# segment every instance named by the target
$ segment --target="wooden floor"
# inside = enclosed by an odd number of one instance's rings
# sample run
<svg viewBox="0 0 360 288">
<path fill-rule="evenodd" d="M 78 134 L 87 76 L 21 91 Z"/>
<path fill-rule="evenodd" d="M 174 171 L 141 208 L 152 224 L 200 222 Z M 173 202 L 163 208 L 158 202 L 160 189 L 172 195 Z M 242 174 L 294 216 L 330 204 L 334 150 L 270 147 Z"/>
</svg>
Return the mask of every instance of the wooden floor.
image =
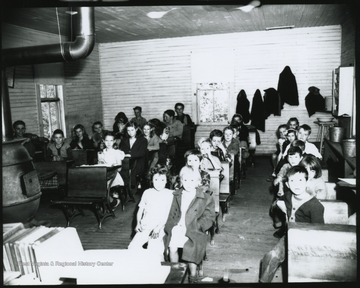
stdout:
<svg viewBox="0 0 360 288">
<path fill-rule="evenodd" d="M 209 241 L 207 248 L 207 261 L 204 261 L 204 275 L 218 280 L 222 277 L 225 269 L 229 270 L 231 282 L 240 283 L 258 283 L 259 263 L 264 254 L 276 244 L 277 240 L 273 235 L 275 231 L 268 213 L 272 198 L 269 192 L 269 182 L 265 181 L 271 173 L 271 169 L 269 157 L 256 156 L 255 167 L 247 168 L 247 178 L 241 182 L 241 187 L 232 198 L 229 211 L 225 223 L 219 217 L 220 233 L 215 235 L 215 245 L 211 247 Z M 117 210 L 115 219 L 109 218 L 104 221 L 102 229 L 98 229 L 95 216 L 89 211 L 85 211 L 85 216 L 79 216 L 69 225 L 76 228 L 85 250 L 90 249 L 125 249 L 130 242 L 136 207 L 136 203 L 128 203 L 125 211 Z M 35 219 L 39 221 L 47 221 L 51 227 L 65 225 L 65 218 L 61 210 L 49 206 L 50 200 L 58 197 L 52 193 L 43 193 L 41 204 Z M 273 282 L 282 282 L 281 273 L 277 273 Z"/>
</svg>

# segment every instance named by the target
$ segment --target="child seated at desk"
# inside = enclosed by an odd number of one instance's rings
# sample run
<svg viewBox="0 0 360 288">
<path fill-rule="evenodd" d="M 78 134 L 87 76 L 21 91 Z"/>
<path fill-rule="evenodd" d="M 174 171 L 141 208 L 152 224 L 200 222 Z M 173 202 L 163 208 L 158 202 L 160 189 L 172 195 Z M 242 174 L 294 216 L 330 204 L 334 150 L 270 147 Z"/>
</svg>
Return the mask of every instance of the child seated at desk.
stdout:
<svg viewBox="0 0 360 288">
<path fill-rule="evenodd" d="M 279 161 L 279 156 L 283 150 L 283 146 L 286 140 L 287 130 L 287 126 L 286 124 L 283 124 L 279 125 L 276 131 L 277 142 L 276 145 L 276 150 L 272 155 L 272 162 L 273 170 L 272 177 L 276 177 L 276 172 L 275 172 L 277 165 Z M 271 181 L 271 178 L 269 178 L 267 179 Z"/>
<path fill-rule="evenodd" d="M 185 161 L 187 167 L 191 167 L 192 169 L 200 172 L 202 180 L 202 183 L 201 183 L 205 190 L 209 188 L 210 186 L 210 176 L 208 172 L 204 170 L 201 170 L 200 166 L 202 161 L 203 157 L 202 153 L 197 149 L 193 149 L 186 151 L 184 155 Z"/>
<path fill-rule="evenodd" d="M 105 148 L 101 151 L 98 152 L 98 164 L 105 164 L 108 166 L 120 166 L 122 163 L 122 161 L 125 157 L 125 153 L 118 149 L 114 149 L 114 145 L 115 141 L 114 136 L 110 131 L 105 134 L 104 140 Z M 121 171 L 121 167 L 116 169 L 115 173 L 109 177 L 108 182 L 108 188 L 112 192 L 110 193 L 113 200 L 111 204 L 114 210 L 121 202 L 123 211 L 126 199 L 126 194 L 124 191 L 124 182 L 119 172 Z"/>
<path fill-rule="evenodd" d="M 69 157 L 71 148 L 69 143 L 70 142 L 65 139 L 63 131 L 60 129 L 56 129 L 53 133 L 51 140 L 47 147 L 47 156 L 49 160 L 56 161 L 67 160 Z"/>
<path fill-rule="evenodd" d="M 238 155 L 240 147 L 240 141 L 236 138 L 235 129 L 235 128 L 231 126 L 228 126 L 224 128 L 223 133 L 223 138 L 222 143 L 228 154 L 233 155 Z"/>
<path fill-rule="evenodd" d="M 320 199 L 327 199 L 327 191 L 326 187 L 325 182 L 322 178 L 322 170 L 320 162 L 317 157 L 314 156 L 310 154 L 309 155 L 305 155 L 301 161 L 300 161 L 299 165 L 305 167 L 308 173 L 308 178 L 306 190 L 311 196 L 314 196 Z"/>
<path fill-rule="evenodd" d="M 286 183 L 290 190 L 285 192 L 284 200 L 277 200 L 273 205 L 277 207 L 285 214 L 287 221 L 292 222 L 317 223 L 324 223 L 324 208 L 323 206 L 316 197 L 311 196 L 306 192 L 306 188 L 308 176 L 308 171 L 303 167 L 298 165 L 293 167 L 288 171 Z M 271 251 L 265 254 L 265 255 L 261 261 L 261 268 L 259 278 L 259 282 L 269 283 L 271 282 L 277 269 L 285 261 L 285 236 L 283 236 Z"/>
<path fill-rule="evenodd" d="M 190 273 L 189 282 L 193 283 L 197 281 L 197 265 L 201 263 L 205 255 L 207 239 L 206 231 L 213 225 L 215 218 L 214 199 L 208 194 L 196 188 L 201 185 L 201 177 L 200 172 L 191 168 L 184 166 L 180 172 L 180 177 L 182 188 L 175 190 L 173 199 L 168 218 L 165 225 L 165 254 L 169 252 L 170 262 L 179 262 L 178 248 L 183 248 L 182 255 L 182 260 L 188 262 Z"/>
<path fill-rule="evenodd" d="M 278 188 L 278 191 L 274 198 L 275 204 L 277 200 L 282 198 L 287 187 L 284 187 L 284 181 L 288 172 L 291 168 L 299 164 L 302 158 L 302 150 L 298 147 L 290 147 L 287 158 L 287 163 L 284 164 L 279 172 L 273 182 L 274 186 Z M 274 228 L 281 228 L 273 234 L 278 238 L 282 237 L 285 231 L 285 222 L 283 214 L 279 208 L 273 205 L 270 214 L 273 219 L 273 224 Z"/>
<path fill-rule="evenodd" d="M 201 161 L 200 168 L 200 169 L 205 171 L 212 170 L 222 170 L 222 166 L 219 158 L 211 154 L 211 144 L 210 140 L 205 138 L 201 138 L 198 142 L 198 146 L 200 150 L 203 157 Z"/>
<path fill-rule="evenodd" d="M 309 125 L 305 124 L 304 124 L 299 127 L 299 131 L 297 137 L 297 139 L 303 141 L 305 144 L 305 148 L 304 153 L 309 154 L 311 154 L 322 160 L 322 156 L 319 151 L 317 147 L 312 143 L 308 142 L 308 139 L 311 133 L 311 128 Z M 287 151 L 290 146 L 289 145 L 285 151 L 284 151 L 283 156 L 284 158 L 287 154 Z"/>
<path fill-rule="evenodd" d="M 227 150 L 223 144 L 222 140 L 223 136 L 223 132 L 217 129 L 211 131 L 209 138 L 211 142 L 211 154 L 219 158 L 221 162 L 222 161 L 225 161 L 230 163 L 232 162 L 231 157 Z"/>
<path fill-rule="evenodd" d="M 143 249 L 143 244 L 148 243 L 147 249 L 153 253 L 154 253 L 154 257 L 159 257 L 160 261 L 164 261 L 163 249 L 164 245 L 163 241 L 164 233 L 164 225 L 165 225 L 173 198 L 172 190 L 168 189 L 165 187 L 168 181 L 168 170 L 164 165 L 157 164 L 149 172 L 152 187 L 144 191 L 139 204 L 139 209 L 137 213 L 137 224 L 135 229 L 136 233 L 129 245 L 127 249 Z"/>
</svg>

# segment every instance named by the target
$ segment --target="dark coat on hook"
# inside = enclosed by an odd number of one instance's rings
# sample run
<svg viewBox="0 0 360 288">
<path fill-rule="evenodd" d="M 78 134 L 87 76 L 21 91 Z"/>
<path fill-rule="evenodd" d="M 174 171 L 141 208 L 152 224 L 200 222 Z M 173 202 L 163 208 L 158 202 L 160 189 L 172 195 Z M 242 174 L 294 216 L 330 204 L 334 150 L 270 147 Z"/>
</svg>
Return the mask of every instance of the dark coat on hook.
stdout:
<svg viewBox="0 0 360 288">
<path fill-rule="evenodd" d="M 280 96 L 276 89 L 274 88 L 270 88 L 263 90 L 265 91 L 264 98 L 265 118 L 266 120 L 272 113 L 276 116 L 281 116 L 281 101 Z"/>
<path fill-rule="evenodd" d="M 242 90 L 238 93 L 237 98 L 237 100 L 236 113 L 241 114 L 243 118 L 243 122 L 247 124 L 250 120 L 250 115 L 249 111 L 250 103 L 248 99 L 247 98 L 246 92 L 243 90 Z"/>
<path fill-rule="evenodd" d="M 255 126 L 256 128 L 257 129 L 262 131 L 265 132 L 265 111 L 264 102 L 263 102 L 261 93 L 259 89 L 257 89 L 255 93 L 252 101 L 251 118 L 251 125 Z"/>
<path fill-rule="evenodd" d="M 297 84 L 296 79 L 289 66 L 286 66 L 279 76 L 278 86 L 277 90 L 280 96 L 281 100 L 281 109 L 283 108 L 283 104 L 286 103 L 293 106 L 298 106 L 299 104 L 299 100 Z"/>
<path fill-rule="evenodd" d="M 320 89 L 316 87 L 312 86 L 308 88 L 309 93 L 308 94 L 305 98 L 305 105 L 307 109 L 309 117 L 313 115 L 315 112 L 320 111 L 324 111 L 325 109 L 325 100 L 321 94 L 319 93 Z"/>
</svg>

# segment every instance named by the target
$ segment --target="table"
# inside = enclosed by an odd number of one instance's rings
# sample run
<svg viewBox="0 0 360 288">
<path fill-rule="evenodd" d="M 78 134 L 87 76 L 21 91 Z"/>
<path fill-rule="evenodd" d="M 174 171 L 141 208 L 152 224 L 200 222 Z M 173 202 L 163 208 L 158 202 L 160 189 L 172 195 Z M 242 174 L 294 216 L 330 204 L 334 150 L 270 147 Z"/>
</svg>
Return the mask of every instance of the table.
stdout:
<svg viewBox="0 0 360 288">
<path fill-rule="evenodd" d="M 356 170 L 356 157 L 348 157 L 344 156 L 341 143 L 335 142 L 325 139 L 324 142 L 324 151 L 323 160 L 326 164 L 327 168 L 329 172 L 329 177 L 328 182 L 336 182 L 338 178 L 349 178 L 353 177 L 355 168 Z"/>
</svg>

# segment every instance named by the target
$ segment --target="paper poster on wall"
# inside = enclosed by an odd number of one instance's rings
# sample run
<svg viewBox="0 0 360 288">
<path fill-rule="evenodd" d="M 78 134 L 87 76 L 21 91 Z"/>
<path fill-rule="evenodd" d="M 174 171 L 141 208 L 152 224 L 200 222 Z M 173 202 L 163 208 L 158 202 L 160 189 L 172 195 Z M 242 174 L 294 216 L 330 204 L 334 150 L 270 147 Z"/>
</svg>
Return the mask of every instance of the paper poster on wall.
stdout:
<svg viewBox="0 0 360 288">
<path fill-rule="evenodd" d="M 196 83 L 196 92 L 198 103 L 198 117 L 200 124 L 213 123 L 227 123 L 229 120 L 229 109 L 230 83 L 223 83 Z"/>
</svg>

